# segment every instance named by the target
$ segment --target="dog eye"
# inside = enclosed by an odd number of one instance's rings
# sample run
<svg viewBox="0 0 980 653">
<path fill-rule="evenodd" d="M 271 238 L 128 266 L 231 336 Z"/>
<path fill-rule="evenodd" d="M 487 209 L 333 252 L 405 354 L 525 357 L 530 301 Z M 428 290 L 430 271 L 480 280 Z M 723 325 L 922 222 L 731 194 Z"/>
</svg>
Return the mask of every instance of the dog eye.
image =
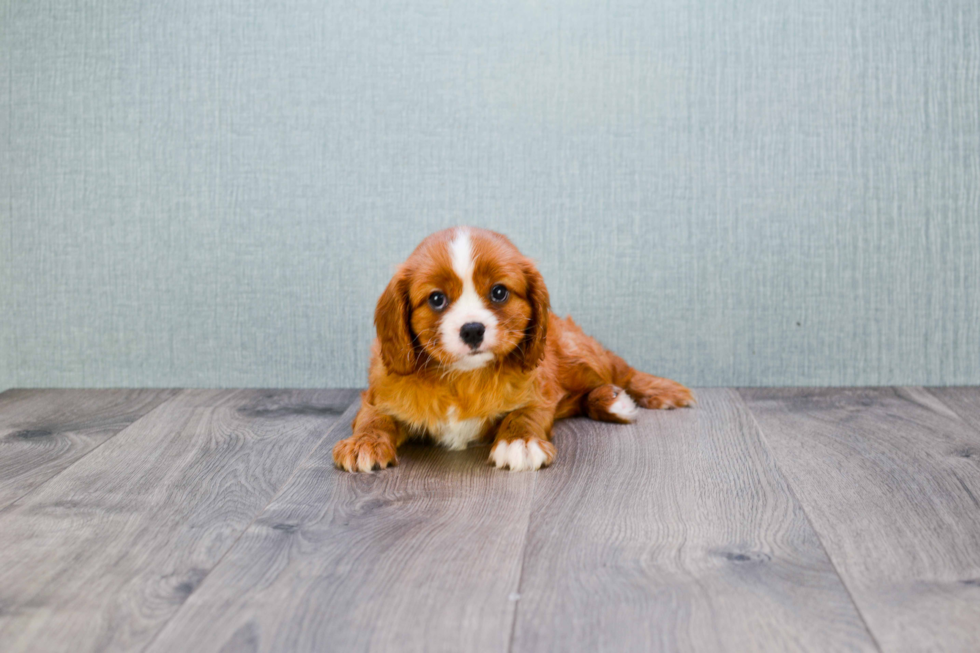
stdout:
<svg viewBox="0 0 980 653">
<path fill-rule="evenodd" d="M 436 311 L 440 311 L 444 309 L 448 303 L 447 298 L 441 291 L 433 291 L 428 298 L 428 302 L 431 308 Z"/>
<path fill-rule="evenodd" d="M 500 284 L 497 284 L 492 287 L 490 294 L 491 300 L 496 303 L 502 303 L 509 297 L 509 293 L 506 287 Z"/>
</svg>

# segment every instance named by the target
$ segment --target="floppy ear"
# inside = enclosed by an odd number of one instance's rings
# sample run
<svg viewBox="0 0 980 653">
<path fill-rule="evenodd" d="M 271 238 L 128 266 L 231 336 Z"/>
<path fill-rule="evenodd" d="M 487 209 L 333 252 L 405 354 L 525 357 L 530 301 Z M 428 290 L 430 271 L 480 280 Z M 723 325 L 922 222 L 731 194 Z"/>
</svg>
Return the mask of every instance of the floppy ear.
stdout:
<svg viewBox="0 0 980 653">
<path fill-rule="evenodd" d="M 403 269 L 399 269 L 382 294 L 377 303 L 374 320 L 380 345 L 381 357 L 387 369 L 394 374 L 405 375 L 412 373 L 415 369 L 417 356 L 414 345 L 414 336 L 411 331 L 410 322 L 411 316 L 408 293 L 408 275 Z"/>
<path fill-rule="evenodd" d="M 530 304 L 532 311 L 529 323 L 525 331 L 525 338 L 522 349 L 524 353 L 522 367 L 525 371 L 530 370 L 537 366 L 544 355 L 549 315 L 550 301 L 547 289 L 542 276 L 533 264 L 529 260 L 524 266 L 524 270 L 527 287 L 527 300 Z"/>
</svg>

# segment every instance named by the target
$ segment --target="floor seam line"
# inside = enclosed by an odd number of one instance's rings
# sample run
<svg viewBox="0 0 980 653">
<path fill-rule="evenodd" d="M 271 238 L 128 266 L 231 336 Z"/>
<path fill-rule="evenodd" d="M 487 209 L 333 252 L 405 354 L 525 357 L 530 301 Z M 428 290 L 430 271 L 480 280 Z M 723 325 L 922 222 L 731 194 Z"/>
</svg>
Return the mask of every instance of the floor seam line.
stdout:
<svg viewBox="0 0 980 653">
<path fill-rule="evenodd" d="M 846 581 L 840 572 L 836 563 L 827 549 L 819 530 L 815 527 L 804 504 L 800 499 L 794 487 L 785 474 L 762 428 L 748 402 L 739 390 L 732 388 L 733 391 L 749 414 L 763 444 L 767 452 L 772 458 L 774 468 L 785 485 L 792 498 L 799 507 L 810 528 L 816 537 L 824 554 L 854 607 L 872 642 L 878 651 L 883 653 L 883 648 L 869 625 L 865 616 Z"/>
<path fill-rule="evenodd" d="M 507 653 L 512 653 L 516 628 L 518 614 L 522 597 L 521 594 L 526 556 L 528 548 L 529 536 L 531 524 L 531 520 L 538 483 L 538 475 L 541 470 L 536 470 L 532 479 L 531 495 L 529 501 L 527 524 L 526 525 L 522 545 L 517 587 L 516 589 L 517 597 L 512 617 L 512 621 L 508 640 Z"/>
</svg>

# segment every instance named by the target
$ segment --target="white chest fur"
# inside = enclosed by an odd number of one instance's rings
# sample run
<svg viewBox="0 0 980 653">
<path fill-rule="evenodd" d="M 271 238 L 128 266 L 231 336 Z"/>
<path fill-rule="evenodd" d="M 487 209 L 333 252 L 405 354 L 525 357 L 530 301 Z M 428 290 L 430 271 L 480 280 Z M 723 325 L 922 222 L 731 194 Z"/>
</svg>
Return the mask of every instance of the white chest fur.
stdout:
<svg viewBox="0 0 980 653">
<path fill-rule="evenodd" d="M 431 435 L 437 442 L 446 447 L 453 450 L 465 449 L 469 444 L 479 438 L 483 430 L 484 420 L 476 418 L 461 420 L 454 419 L 458 410 L 454 406 L 449 409 L 446 420 L 439 423 L 431 430 Z"/>
</svg>

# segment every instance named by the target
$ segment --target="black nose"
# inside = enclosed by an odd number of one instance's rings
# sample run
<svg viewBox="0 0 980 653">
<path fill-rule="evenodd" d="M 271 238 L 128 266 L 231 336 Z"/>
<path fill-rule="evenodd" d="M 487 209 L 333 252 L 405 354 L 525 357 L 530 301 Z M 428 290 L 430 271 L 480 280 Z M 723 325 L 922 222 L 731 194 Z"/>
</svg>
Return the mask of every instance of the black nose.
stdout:
<svg viewBox="0 0 980 653">
<path fill-rule="evenodd" d="M 484 324 L 475 322 L 471 322 L 463 325 L 460 330 L 460 337 L 470 348 L 475 349 L 479 347 L 483 339 L 485 328 Z"/>
</svg>

